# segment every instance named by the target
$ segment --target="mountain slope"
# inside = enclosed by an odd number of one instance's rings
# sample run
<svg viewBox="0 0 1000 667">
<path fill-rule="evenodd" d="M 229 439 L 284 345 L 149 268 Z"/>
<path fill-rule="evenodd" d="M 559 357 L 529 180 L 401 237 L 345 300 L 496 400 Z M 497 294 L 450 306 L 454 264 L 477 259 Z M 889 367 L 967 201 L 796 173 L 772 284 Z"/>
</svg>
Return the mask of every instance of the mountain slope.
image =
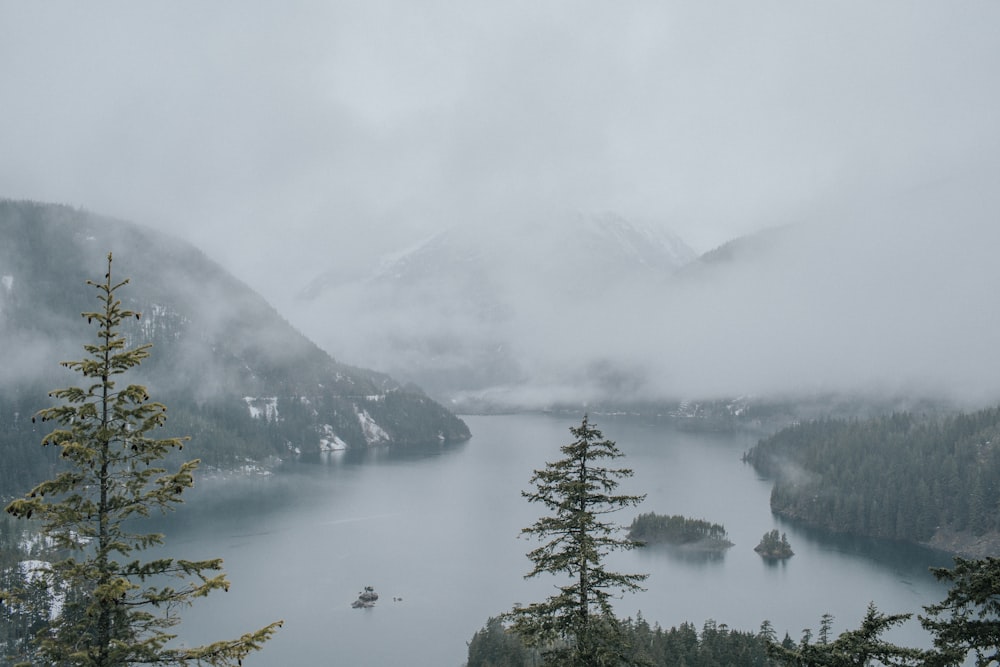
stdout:
<svg viewBox="0 0 1000 667">
<path fill-rule="evenodd" d="M 994 482 L 1000 473 L 1000 407 L 938 417 L 902 412 L 866 419 L 826 419 L 801 422 L 760 441 L 745 457 L 759 472 L 775 481 L 770 500 L 773 513 L 836 532 L 918 542 L 975 558 L 995 554 L 1000 546 L 1000 523 L 996 512 L 1000 490 Z"/>
<path fill-rule="evenodd" d="M 43 406 L 47 390 L 76 380 L 58 367 L 59 360 L 81 358 L 83 345 L 94 337 L 79 313 L 96 307 L 95 292 L 84 283 L 103 271 L 106 253 L 113 250 L 115 274 L 132 282 L 122 293 L 125 305 L 144 314 L 126 333 L 135 344 L 153 342 L 153 352 L 134 379 L 148 385 L 153 396 L 171 407 L 170 429 L 195 436 L 190 451 L 210 462 L 223 463 L 238 459 L 332 447 L 462 441 L 470 436 L 464 423 L 411 385 L 405 387 L 387 375 L 339 363 L 288 324 L 262 298 L 189 245 L 145 228 L 60 206 L 0 200 L 0 368 L 0 441 L 6 461 L 30 461 L 33 454 L 22 452 L 27 416 Z"/>
<path fill-rule="evenodd" d="M 640 285 L 643 290 L 665 289 L 678 269 L 694 259 L 696 254 L 679 238 L 652 225 L 644 225 L 610 214 L 510 222 L 500 227 L 458 226 L 435 235 L 414 246 L 387 255 L 366 273 L 348 279 L 333 271 L 319 276 L 303 290 L 293 316 L 296 322 L 326 349 L 349 350 L 360 359 L 420 384 L 434 395 L 451 398 L 464 393 L 503 387 L 579 384 L 575 373 L 584 370 L 601 388 L 612 391 L 623 371 L 597 359 L 587 359 L 583 370 L 558 359 L 563 351 L 572 351 L 581 336 L 570 336 L 552 326 L 552 313 L 582 311 L 631 296 Z M 330 326 L 326 312 L 351 312 L 356 326 L 349 331 Z"/>
<path fill-rule="evenodd" d="M 405 378 L 416 378 L 433 395 L 470 400 L 466 405 L 548 408 L 557 405 L 631 405 L 637 401 L 704 400 L 748 395 L 782 403 L 806 397 L 841 396 L 889 403 L 930 400 L 977 408 L 993 403 L 1000 394 L 1000 376 L 993 367 L 1000 312 L 994 307 L 1000 267 L 994 255 L 999 244 L 1000 170 L 995 168 L 851 200 L 832 200 L 765 231 L 732 242 L 671 272 L 672 261 L 649 261 L 636 247 L 660 248 L 648 234 L 627 234 L 628 223 L 614 219 L 534 220 L 497 229 L 456 230 L 392 258 L 360 280 L 320 283 L 300 305 L 286 310 L 296 323 L 328 349 L 353 350 L 361 360 Z M 324 316 L 327 311 L 357 315 L 357 328 L 338 329 Z"/>
</svg>

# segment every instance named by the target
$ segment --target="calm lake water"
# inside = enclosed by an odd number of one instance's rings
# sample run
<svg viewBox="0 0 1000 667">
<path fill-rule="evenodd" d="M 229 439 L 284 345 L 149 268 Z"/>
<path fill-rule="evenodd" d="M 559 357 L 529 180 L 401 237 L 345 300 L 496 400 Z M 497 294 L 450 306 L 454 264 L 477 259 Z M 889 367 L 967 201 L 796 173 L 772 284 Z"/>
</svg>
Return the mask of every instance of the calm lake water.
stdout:
<svg viewBox="0 0 1000 667">
<path fill-rule="evenodd" d="M 521 498 L 533 470 L 561 456 L 557 448 L 573 439 L 567 428 L 580 420 L 540 415 L 466 417 L 474 438 L 462 445 L 421 450 L 342 452 L 293 463 L 269 478 L 203 482 L 190 494 L 188 504 L 165 524 L 169 550 L 184 558 L 222 557 L 233 589 L 200 601 L 184 613 L 181 636 L 192 645 L 235 636 L 281 618 L 286 622 L 275 638 L 245 663 L 250 666 L 335 665 L 420 665 L 457 667 L 465 663 L 466 643 L 490 616 L 550 595 L 555 579 L 523 579 L 531 564 L 524 554 L 537 544 L 518 535 L 544 510 Z M 740 455 L 756 441 L 748 436 L 678 432 L 667 425 L 632 419 L 595 416 L 592 420 L 626 455 L 620 464 L 636 471 L 619 490 L 648 496 L 640 508 L 619 512 L 619 522 L 626 525 L 640 512 L 680 514 L 724 524 L 735 546 L 717 558 L 700 558 L 657 548 L 614 555 L 609 564 L 618 571 L 650 574 L 645 592 L 625 596 L 616 604 L 620 616 L 642 616 L 667 628 L 690 620 L 700 629 L 707 618 L 740 630 L 757 630 L 764 619 L 797 640 L 805 626 L 817 630 L 822 613 L 833 613 L 835 634 L 857 626 L 871 600 L 886 613 L 913 612 L 942 599 L 946 590 L 928 572 L 928 567 L 951 565 L 948 557 L 907 546 L 827 536 L 778 521 L 769 511 L 770 484 L 741 462 Z M 774 527 L 786 532 L 797 555 L 781 564 L 767 564 L 752 550 L 762 535 Z M 892 640 L 911 645 L 929 645 L 929 639 L 915 621 L 891 635 Z M 382 596 L 373 609 L 352 609 L 350 604 L 367 584 Z"/>
</svg>

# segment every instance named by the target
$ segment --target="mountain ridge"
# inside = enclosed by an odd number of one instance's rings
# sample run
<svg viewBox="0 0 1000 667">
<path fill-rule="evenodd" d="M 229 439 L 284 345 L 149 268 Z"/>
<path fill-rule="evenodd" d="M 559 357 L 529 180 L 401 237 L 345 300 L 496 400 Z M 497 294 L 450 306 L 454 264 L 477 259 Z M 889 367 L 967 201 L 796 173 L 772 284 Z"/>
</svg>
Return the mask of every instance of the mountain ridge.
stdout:
<svg viewBox="0 0 1000 667">
<path fill-rule="evenodd" d="M 890 191 L 774 220 L 758 232 L 731 240 L 672 271 L 653 272 L 630 251 L 629 235 L 596 236 L 587 217 L 526 216 L 509 224 L 467 225 L 464 234 L 480 244 L 479 253 L 465 252 L 463 262 L 424 252 L 420 264 L 434 280 L 422 278 L 410 268 L 384 284 L 342 282 L 317 299 L 290 304 L 285 310 L 295 322 L 329 349 L 358 350 L 398 377 L 414 380 L 446 404 L 492 410 L 547 409 L 560 405 L 603 406 L 719 400 L 748 395 L 782 403 L 790 397 L 870 397 L 877 402 L 940 402 L 974 409 L 993 403 L 1000 394 L 1000 381 L 983 360 L 991 358 L 998 318 L 989 305 L 1000 270 L 991 253 L 1000 240 L 993 214 L 1000 205 L 993 172 L 972 179 L 960 178 L 916 190 Z M 324 318 L 325 308 L 358 315 L 356 330 L 334 330 Z M 611 216 L 604 228 L 642 226 Z M 479 256 L 497 257 L 507 271 L 496 270 Z"/>
<path fill-rule="evenodd" d="M 550 357 L 548 333 L 537 328 L 538 313 L 583 302 L 613 300 L 637 283 L 666 287 L 674 273 L 696 259 L 696 254 L 682 239 L 652 224 L 637 223 L 610 212 L 598 215 L 568 214 L 562 218 L 540 220 L 532 218 L 509 222 L 502 226 L 453 226 L 400 249 L 387 251 L 370 269 L 346 276 L 334 269 L 319 275 L 298 292 L 297 302 L 290 310 L 296 322 L 327 349 L 349 349 L 367 362 L 420 385 L 444 402 L 464 394 L 500 386 L 523 385 L 541 370 L 534 357 Z M 326 327 L 322 313 L 330 309 L 357 314 L 357 329 L 348 332 Z M 562 374 L 562 369 L 549 368 L 544 371 Z"/>
<path fill-rule="evenodd" d="M 210 463 L 224 465 L 239 460 L 331 448 L 464 442 L 470 436 L 467 425 L 416 387 L 400 383 L 388 375 L 338 362 L 286 321 L 262 297 L 190 245 L 156 231 L 60 205 L 0 199 L 0 334 L 5 342 L 0 357 L 5 373 L 0 379 L 0 444 L 8 460 L 31 460 L 24 447 L 37 448 L 38 437 L 27 437 L 23 416 L 43 407 L 47 391 L 76 380 L 57 366 L 60 360 L 81 358 L 82 344 L 94 338 L 79 313 L 96 307 L 95 293 L 84 282 L 103 271 L 105 255 L 113 251 L 115 274 L 131 281 L 121 292 L 124 305 L 145 315 L 124 330 L 130 344 L 153 343 L 152 353 L 129 381 L 146 384 L 153 396 L 171 408 L 170 429 L 196 436 L 188 450 Z M 253 411 L 259 401 L 273 405 L 270 413 Z"/>
</svg>

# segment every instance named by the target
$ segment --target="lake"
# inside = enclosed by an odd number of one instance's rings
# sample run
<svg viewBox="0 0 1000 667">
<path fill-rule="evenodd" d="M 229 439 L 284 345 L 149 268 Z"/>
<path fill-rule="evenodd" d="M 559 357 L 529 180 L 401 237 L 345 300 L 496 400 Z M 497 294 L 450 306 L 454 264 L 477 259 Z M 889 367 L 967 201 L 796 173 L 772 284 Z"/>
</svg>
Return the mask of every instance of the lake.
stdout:
<svg viewBox="0 0 1000 667">
<path fill-rule="evenodd" d="M 163 524 L 169 553 L 188 559 L 222 557 L 233 589 L 199 601 L 183 614 L 181 637 L 192 645 L 232 637 L 282 618 L 286 625 L 264 649 L 244 662 L 247 666 L 334 665 L 418 665 L 458 667 L 464 663 L 467 640 L 492 616 L 551 594 L 556 579 L 522 579 L 532 563 L 524 555 L 538 543 L 518 535 L 545 510 L 521 498 L 534 469 L 560 457 L 559 447 L 573 440 L 568 428 L 580 419 L 542 415 L 466 416 L 474 438 L 460 445 L 401 450 L 377 449 L 331 453 L 286 464 L 273 476 L 230 480 L 204 480 L 187 496 L 188 504 Z M 708 618 L 737 629 L 755 631 L 765 619 L 797 641 L 806 626 L 817 631 L 822 613 L 834 614 L 834 633 L 857 627 L 870 600 L 886 613 L 913 612 L 942 599 L 947 589 L 929 574 L 928 567 L 951 565 L 950 557 L 910 546 L 826 535 L 780 521 L 769 510 L 770 484 L 739 458 L 757 439 L 746 435 L 681 432 L 656 421 L 595 415 L 591 421 L 626 454 L 619 464 L 636 470 L 618 491 L 648 495 L 642 506 L 618 513 L 619 522 L 626 525 L 641 511 L 685 515 L 724 524 L 735 546 L 714 559 L 653 548 L 612 555 L 608 562 L 613 570 L 649 574 L 645 592 L 627 595 L 615 604 L 620 617 L 637 615 L 668 628 L 688 620 L 700 628 Z M 767 563 L 752 550 L 762 535 L 774 527 L 786 532 L 796 555 L 786 562 Z M 915 620 L 892 634 L 891 640 L 910 645 L 929 645 L 929 639 Z M 368 584 L 382 596 L 373 609 L 352 609 L 351 603 Z"/>
</svg>

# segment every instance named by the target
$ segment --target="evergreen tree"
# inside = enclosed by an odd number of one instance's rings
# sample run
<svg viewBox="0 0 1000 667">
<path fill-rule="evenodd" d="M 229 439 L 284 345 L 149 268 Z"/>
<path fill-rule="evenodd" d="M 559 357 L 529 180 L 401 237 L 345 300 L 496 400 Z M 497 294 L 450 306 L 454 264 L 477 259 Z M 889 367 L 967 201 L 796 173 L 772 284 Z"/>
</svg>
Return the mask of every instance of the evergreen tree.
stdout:
<svg viewBox="0 0 1000 667">
<path fill-rule="evenodd" d="M 0 666 L 33 659 L 33 651 L 30 640 L 48 621 L 59 599 L 60 592 L 50 590 L 42 577 L 38 576 L 38 567 L 45 552 L 44 547 L 30 538 L 27 529 L 4 515 L 0 517 L 0 603 Z"/>
<path fill-rule="evenodd" d="M 467 667 L 523 667 L 533 662 L 534 652 L 523 644 L 518 637 L 510 632 L 503 624 L 500 618 L 493 617 L 488 620 L 484 628 L 476 632 L 468 644 Z"/>
<path fill-rule="evenodd" d="M 228 590 L 229 583 L 221 572 L 221 559 L 198 561 L 164 558 L 142 561 L 135 554 L 162 543 L 162 535 L 136 532 L 136 521 L 155 510 L 166 511 L 181 502 L 182 491 L 192 486 L 197 459 L 181 464 L 175 473 L 160 466 L 170 452 L 181 449 L 186 438 L 155 439 L 148 434 L 166 422 L 166 407 L 151 401 L 144 386 L 119 384 L 119 377 L 138 366 L 149 354 L 150 344 L 129 348 L 122 328 L 126 321 L 140 314 L 124 308 L 116 294 L 129 281 L 113 282 L 110 253 L 103 282 L 86 282 L 97 290 L 100 308 L 82 315 L 97 326 L 97 343 L 84 345 L 85 359 L 61 363 L 84 378 L 82 386 L 55 390 L 50 395 L 62 403 L 38 412 L 41 420 L 59 425 L 41 441 L 44 446 L 54 446 L 67 465 L 62 472 L 8 505 L 6 511 L 15 517 L 39 520 L 42 533 L 65 557 L 40 569 L 51 592 L 60 587 L 67 591 L 61 611 L 35 636 L 36 654 L 44 664 L 89 667 L 108 667 L 138 664 L 191 665 L 236 665 L 258 648 L 282 625 L 280 621 L 237 638 L 194 648 L 172 647 L 170 629 L 179 624 L 178 609 L 216 590 Z"/>
<path fill-rule="evenodd" d="M 895 645 L 885 641 L 882 636 L 886 631 L 906 621 L 912 615 L 908 614 L 887 615 L 878 611 L 874 604 L 870 604 L 859 628 L 845 632 L 832 641 L 822 639 L 828 637 L 832 616 L 824 615 L 821 627 L 821 640 L 817 643 L 811 643 L 812 632 L 805 629 L 801 643 L 793 647 L 790 642 L 771 643 L 769 651 L 778 663 L 792 667 L 862 667 L 870 665 L 909 667 L 928 664 L 925 652 L 915 649 Z"/>
<path fill-rule="evenodd" d="M 610 572 L 605 568 L 604 559 L 611 551 L 635 549 L 640 543 L 614 535 L 621 528 L 601 518 L 606 514 L 639 504 L 645 496 L 615 495 L 619 480 L 633 475 L 631 469 L 605 467 L 604 462 L 624 456 L 613 441 L 608 439 L 584 417 L 579 427 L 569 428 L 576 440 L 560 449 L 565 457 L 534 472 L 531 481 L 536 490 L 521 493 L 530 502 L 543 504 L 552 514 L 541 518 L 521 532 L 542 539 L 545 543 L 527 554 L 535 565 L 525 578 L 542 574 L 567 575 L 572 582 L 558 587 L 559 592 L 542 602 L 516 608 L 508 614 L 514 631 L 529 645 L 541 648 L 547 665 L 580 665 L 589 666 L 631 664 L 626 636 L 614 615 L 610 600 L 614 591 L 638 591 L 647 575 Z"/>
<path fill-rule="evenodd" d="M 921 624 L 934 634 L 934 641 L 937 651 L 933 659 L 927 664 L 942 665 L 960 665 L 970 651 L 974 654 L 977 667 L 1000 663 L 1000 558 L 989 557 L 979 560 L 955 559 L 955 568 L 936 568 L 932 570 L 938 579 L 952 582 L 952 586 L 943 602 L 925 607 L 928 616 L 920 616 Z"/>
<path fill-rule="evenodd" d="M 821 618 L 819 634 L 819 643 L 824 645 L 829 643 L 831 639 L 831 631 L 834 618 L 832 614 L 828 613 L 824 613 Z"/>
<path fill-rule="evenodd" d="M 769 657 L 769 648 L 776 638 L 770 625 L 762 625 L 760 634 L 733 630 L 712 620 L 706 621 L 700 638 L 693 624 L 687 623 L 665 630 L 658 625 L 651 626 L 640 614 L 635 620 L 625 619 L 619 624 L 624 637 L 621 645 L 628 647 L 628 653 L 614 665 L 641 664 L 651 667 L 774 667 L 780 663 Z M 491 618 L 483 628 L 475 634 L 469 644 L 467 667 L 536 667 L 540 665 L 538 653 L 525 646 L 517 635 L 511 632 L 497 618 Z M 794 649 L 794 644 L 786 636 L 789 647 Z M 593 664 L 580 661 L 572 664 Z"/>
</svg>

